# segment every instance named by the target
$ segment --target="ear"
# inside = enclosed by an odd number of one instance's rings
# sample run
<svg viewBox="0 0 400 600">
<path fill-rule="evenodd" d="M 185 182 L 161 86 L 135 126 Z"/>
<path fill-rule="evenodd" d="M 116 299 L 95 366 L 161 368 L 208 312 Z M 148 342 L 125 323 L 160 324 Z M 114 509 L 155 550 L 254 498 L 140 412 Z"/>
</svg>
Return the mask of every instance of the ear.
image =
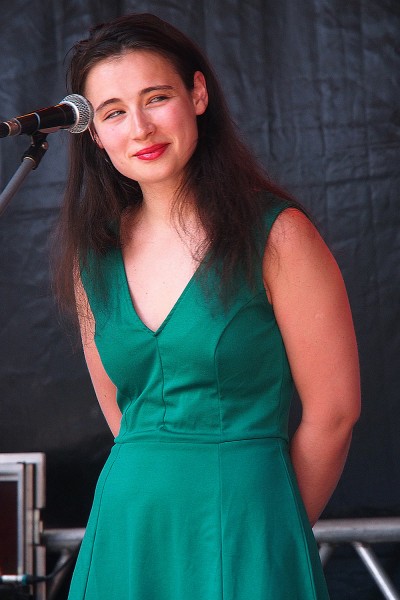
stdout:
<svg viewBox="0 0 400 600">
<path fill-rule="evenodd" d="M 192 92 L 193 103 L 195 109 L 196 115 L 200 115 L 204 113 L 208 105 L 208 95 L 206 81 L 204 76 L 202 72 L 196 71 L 194 75 L 194 84 Z"/>
<path fill-rule="evenodd" d="M 101 142 L 99 137 L 98 136 L 94 127 L 90 127 L 88 131 L 92 139 L 97 145 L 100 149 L 104 149 L 104 147 Z"/>
</svg>

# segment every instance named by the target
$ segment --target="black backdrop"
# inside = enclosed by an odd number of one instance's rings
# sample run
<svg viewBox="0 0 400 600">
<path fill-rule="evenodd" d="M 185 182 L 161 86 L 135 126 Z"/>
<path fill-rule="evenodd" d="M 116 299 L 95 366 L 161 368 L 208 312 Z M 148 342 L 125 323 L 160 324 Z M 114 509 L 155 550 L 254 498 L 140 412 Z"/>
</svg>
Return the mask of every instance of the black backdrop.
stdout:
<svg viewBox="0 0 400 600">
<path fill-rule="evenodd" d="M 84 36 L 90 25 L 130 11 L 152 11 L 189 33 L 207 52 L 218 71 L 236 122 L 272 177 L 289 189 L 311 211 L 342 269 L 350 297 L 359 344 L 362 374 L 363 415 L 355 430 L 353 443 L 344 475 L 324 514 L 328 517 L 400 515 L 399 356 L 399 301 L 398 270 L 399 258 L 400 110 L 399 106 L 400 40 L 400 2 L 396 0 L 158 0 L 116 2 L 84 0 L 0 0 L 0 121 L 60 101 L 65 95 L 65 55 L 74 42 Z M 43 451 L 48 457 L 46 527 L 84 526 L 90 505 L 95 481 L 112 441 L 96 403 L 80 350 L 73 346 L 66 324 L 61 324 L 51 296 L 49 281 L 49 238 L 58 214 L 66 172 L 67 132 L 49 135 L 50 148 L 38 170 L 32 173 L 0 221 L 0 452 Z M 327 570 L 333 598 L 379 598 L 367 576 L 354 565 L 351 587 L 334 574 L 335 560 Z M 17 167 L 30 138 L 24 137 L 0 140 L 0 182 L 2 190 Z M 398 576 L 394 563 L 395 549 L 389 549 L 386 566 L 394 577 Z M 343 554 L 346 563 L 351 564 L 351 556 Z"/>
</svg>

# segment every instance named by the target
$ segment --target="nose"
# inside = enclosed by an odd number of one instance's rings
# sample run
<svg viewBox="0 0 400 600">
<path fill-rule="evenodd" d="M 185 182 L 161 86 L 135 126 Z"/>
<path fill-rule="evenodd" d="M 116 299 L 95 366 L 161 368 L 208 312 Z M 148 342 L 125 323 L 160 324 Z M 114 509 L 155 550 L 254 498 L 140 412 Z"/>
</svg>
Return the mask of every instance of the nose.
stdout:
<svg viewBox="0 0 400 600">
<path fill-rule="evenodd" d="M 149 114 L 142 109 L 138 109 L 131 112 L 130 133 L 132 139 L 145 139 L 154 132 L 155 127 L 150 118 Z"/>
</svg>

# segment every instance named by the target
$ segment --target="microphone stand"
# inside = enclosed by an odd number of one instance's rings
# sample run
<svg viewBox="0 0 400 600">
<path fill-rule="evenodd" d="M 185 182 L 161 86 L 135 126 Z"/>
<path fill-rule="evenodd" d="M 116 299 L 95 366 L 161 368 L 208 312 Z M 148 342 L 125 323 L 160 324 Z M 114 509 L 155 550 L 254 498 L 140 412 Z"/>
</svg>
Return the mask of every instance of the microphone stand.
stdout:
<svg viewBox="0 0 400 600">
<path fill-rule="evenodd" d="M 18 190 L 29 173 L 34 170 L 39 166 L 40 162 L 49 146 L 48 142 L 46 140 L 48 134 L 38 131 L 31 135 L 31 143 L 27 150 L 24 153 L 21 160 L 21 164 L 3 191 L 0 195 L 0 216 L 1 216 L 15 194 Z"/>
</svg>

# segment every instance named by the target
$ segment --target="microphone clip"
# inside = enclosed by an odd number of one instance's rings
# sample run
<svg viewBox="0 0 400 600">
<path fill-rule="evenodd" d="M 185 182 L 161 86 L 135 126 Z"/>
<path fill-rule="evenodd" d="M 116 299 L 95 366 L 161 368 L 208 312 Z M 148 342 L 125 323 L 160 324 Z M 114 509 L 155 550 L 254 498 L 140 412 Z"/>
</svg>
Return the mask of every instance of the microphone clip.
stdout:
<svg viewBox="0 0 400 600">
<path fill-rule="evenodd" d="M 31 135 L 31 144 L 24 153 L 21 160 L 28 159 L 32 160 L 34 164 L 31 170 L 35 170 L 39 166 L 40 162 L 43 157 L 49 146 L 47 139 L 48 134 L 38 131 Z"/>
<path fill-rule="evenodd" d="M 38 131 L 31 135 L 31 144 L 24 153 L 21 160 L 21 163 L 10 181 L 0 195 L 0 215 L 1 217 L 13 197 L 20 187 L 30 171 L 34 170 L 39 166 L 40 162 L 49 146 L 48 142 L 46 140 L 48 134 Z"/>
</svg>

